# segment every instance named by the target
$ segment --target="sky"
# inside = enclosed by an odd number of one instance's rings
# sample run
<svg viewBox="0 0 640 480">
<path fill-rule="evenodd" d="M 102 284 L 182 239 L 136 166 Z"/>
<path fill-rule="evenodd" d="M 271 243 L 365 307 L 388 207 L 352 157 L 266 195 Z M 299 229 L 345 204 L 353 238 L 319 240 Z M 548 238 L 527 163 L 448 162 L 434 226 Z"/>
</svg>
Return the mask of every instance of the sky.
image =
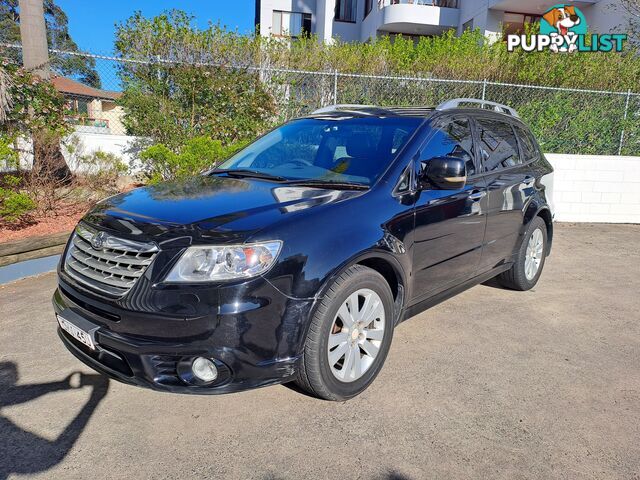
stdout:
<svg viewBox="0 0 640 480">
<path fill-rule="evenodd" d="M 197 26 L 205 28 L 210 20 L 215 23 L 219 22 L 231 29 L 236 29 L 241 33 L 251 33 L 254 25 L 255 0 L 185 0 L 179 1 L 157 0 L 108 0 L 104 2 L 96 2 L 89 0 L 57 0 L 56 3 L 64 10 L 68 17 L 70 34 L 81 50 L 108 55 L 113 53 L 113 44 L 115 24 L 124 21 L 132 15 L 135 11 L 139 10 L 147 17 L 152 17 L 164 11 L 175 8 L 186 11 L 196 17 Z"/>
<path fill-rule="evenodd" d="M 104 55 L 113 55 L 115 24 L 123 22 L 139 9 L 145 17 L 152 17 L 174 8 L 186 11 L 194 16 L 198 27 L 206 28 L 209 22 L 218 23 L 243 34 L 252 33 L 254 28 L 255 0 L 185 0 L 179 1 L 157 0 L 108 0 L 104 2 L 95 2 L 91 0 L 56 0 L 57 4 L 64 10 L 68 17 L 69 32 L 81 51 Z M 114 61 L 97 60 L 96 67 L 102 82 L 102 88 L 109 90 L 121 90 L 121 84 L 117 77 Z"/>
</svg>

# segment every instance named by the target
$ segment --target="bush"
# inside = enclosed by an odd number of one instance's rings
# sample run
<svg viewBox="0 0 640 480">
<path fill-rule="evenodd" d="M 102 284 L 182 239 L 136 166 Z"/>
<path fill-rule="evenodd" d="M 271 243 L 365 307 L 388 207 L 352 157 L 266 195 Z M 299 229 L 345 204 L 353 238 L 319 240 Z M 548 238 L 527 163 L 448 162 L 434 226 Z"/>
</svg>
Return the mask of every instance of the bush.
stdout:
<svg viewBox="0 0 640 480">
<path fill-rule="evenodd" d="M 140 56 L 162 58 L 164 62 L 140 63 L 124 63 L 119 66 L 119 73 L 123 86 L 123 94 L 119 101 L 125 112 L 124 123 L 129 134 L 149 138 L 174 150 L 181 148 L 186 139 L 204 136 L 229 144 L 258 135 L 266 128 L 275 111 L 274 103 L 257 73 L 242 68 L 232 69 L 221 67 L 199 65 L 191 55 L 194 50 L 199 51 L 212 43 L 218 31 L 214 26 L 201 31 L 193 27 L 190 17 L 183 12 L 174 11 L 148 20 L 137 13 L 117 29 L 115 47 L 122 56 Z M 172 45 L 175 49 L 171 52 L 164 50 L 164 45 Z"/>
<path fill-rule="evenodd" d="M 36 209 L 37 206 L 34 200 L 27 194 L 20 191 L 21 178 L 11 175 L 7 175 L 3 180 L 4 186 L 0 186 L 0 219 L 10 223 L 18 221 L 26 214 Z"/>
<path fill-rule="evenodd" d="M 129 173 L 129 168 L 127 164 L 123 162 L 121 158 L 114 154 L 108 152 L 96 151 L 89 155 L 82 156 L 80 160 L 83 174 L 82 176 L 89 186 L 96 190 L 110 192 L 117 189 L 116 185 L 118 178 Z"/>
<path fill-rule="evenodd" d="M 149 147 L 140 154 L 140 159 L 143 171 L 151 183 L 155 183 L 166 180 L 181 179 L 196 175 L 209 168 L 213 168 L 219 163 L 227 158 L 244 146 L 247 142 L 237 142 L 224 147 L 219 140 L 214 140 L 208 137 L 196 137 L 191 139 L 184 145 L 174 150 L 163 144 L 157 144 Z"/>
</svg>

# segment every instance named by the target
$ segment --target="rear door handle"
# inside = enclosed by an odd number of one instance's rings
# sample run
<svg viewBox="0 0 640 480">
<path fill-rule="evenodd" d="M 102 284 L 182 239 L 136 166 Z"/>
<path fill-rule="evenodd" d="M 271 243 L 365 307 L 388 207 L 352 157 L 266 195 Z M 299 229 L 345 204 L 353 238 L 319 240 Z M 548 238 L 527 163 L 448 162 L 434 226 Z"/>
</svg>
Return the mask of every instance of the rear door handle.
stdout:
<svg viewBox="0 0 640 480">
<path fill-rule="evenodd" d="M 473 201 L 478 201 L 482 199 L 482 198 L 486 196 L 486 191 L 475 191 L 469 195 L 469 199 L 470 199 Z"/>
</svg>

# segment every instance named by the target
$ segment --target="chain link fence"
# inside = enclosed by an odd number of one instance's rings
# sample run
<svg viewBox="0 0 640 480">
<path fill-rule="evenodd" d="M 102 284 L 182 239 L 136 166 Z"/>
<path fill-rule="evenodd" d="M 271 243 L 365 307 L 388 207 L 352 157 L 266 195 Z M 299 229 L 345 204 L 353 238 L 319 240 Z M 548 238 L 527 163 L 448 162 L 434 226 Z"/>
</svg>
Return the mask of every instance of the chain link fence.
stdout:
<svg viewBox="0 0 640 480">
<path fill-rule="evenodd" d="M 240 69 L 258 77 L 275 104 L 274 125 L 331 104 L 367 104 L 383 106 L 435 106 L 449 99 L 465 97 L 483 99 L 509 105 L 517 110 L 525 123 L 531 127 L 546 152 L 601 155 L 640 155 L 640 93 L 558 88 L 479 81 L 440 79 L 425 77 L 360 75 L 351 73 L 306 71 L 267 67 L 245 66 L 195 65 L 214 76 L 219 69 Z M 81 132 L 115 135 L 129 135 L 126 119 L 128 112 L 119 102 L 123 92 L 124 74 L 137 68 L 154 71 L 161 80 L 176 65 L 160 58 L 145 61 L 52 50 L 50 56 L 78 56 L 92 59 L 101 80 L 101 85 L 92 87 L 77 80 L 57 75 L 52 80 L 67 101 L 67 119 Z M 15 58 L 15 50 L 8 56 L 6 52 L 17 47 L 0 46 L 0 57 Z"/>
</svg>

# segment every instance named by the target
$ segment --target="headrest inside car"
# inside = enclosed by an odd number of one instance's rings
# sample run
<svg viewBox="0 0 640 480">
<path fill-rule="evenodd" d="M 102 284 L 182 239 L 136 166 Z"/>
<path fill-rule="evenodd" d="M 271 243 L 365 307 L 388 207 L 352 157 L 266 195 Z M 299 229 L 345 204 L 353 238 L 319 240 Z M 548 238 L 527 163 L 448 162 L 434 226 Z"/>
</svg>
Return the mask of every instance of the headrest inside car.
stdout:
<svg viewBox="0 0 640 480">
<path fill-rule="evenodd" d="M 364 133 L 359 133 L 353 135 L 349 137 L 346 143 L 346 152 L 350 157 L 355 158 L 362 158 L 371 156 L 373 152 L 370 136 Z"/>
</svg>

